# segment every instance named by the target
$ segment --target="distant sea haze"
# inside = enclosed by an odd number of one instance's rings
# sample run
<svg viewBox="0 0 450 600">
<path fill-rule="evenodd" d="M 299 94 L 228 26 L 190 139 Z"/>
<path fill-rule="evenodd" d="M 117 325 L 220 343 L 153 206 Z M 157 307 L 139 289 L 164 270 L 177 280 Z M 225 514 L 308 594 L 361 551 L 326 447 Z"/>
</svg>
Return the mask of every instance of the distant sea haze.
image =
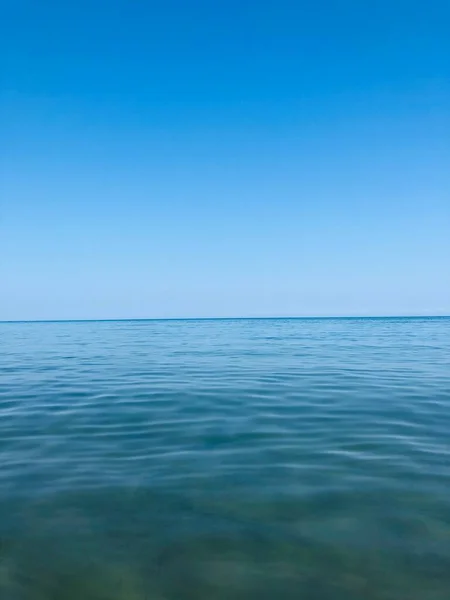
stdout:
<svg viewBox="0 0 450 600">
<path fill-rule="evenodd" d="M 380 317 L 376 318 L 304 318 L 72 321 L 0 323 L 0 598 L 7 600 L 235 600 L 342 600 L 448 600 L 450 584 L 450 317 Z"/>
</svg>

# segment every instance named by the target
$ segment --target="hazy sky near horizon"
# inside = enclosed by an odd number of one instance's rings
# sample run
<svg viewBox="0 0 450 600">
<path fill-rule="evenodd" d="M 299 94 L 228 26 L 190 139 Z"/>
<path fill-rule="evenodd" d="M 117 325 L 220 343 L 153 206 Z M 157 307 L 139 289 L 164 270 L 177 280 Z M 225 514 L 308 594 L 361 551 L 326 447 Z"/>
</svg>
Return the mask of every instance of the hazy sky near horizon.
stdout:
<svg viewBox="0 0 450 600">
<path fill-rule="evenodd" d="M 450 314 L 450 4 L 445 1 L 325 1 L 207 0 L 38 2 L 6 0 L 2 1 L 1 80 L 0 320 L 31 319 L 321 315 Z"/>
</svg>

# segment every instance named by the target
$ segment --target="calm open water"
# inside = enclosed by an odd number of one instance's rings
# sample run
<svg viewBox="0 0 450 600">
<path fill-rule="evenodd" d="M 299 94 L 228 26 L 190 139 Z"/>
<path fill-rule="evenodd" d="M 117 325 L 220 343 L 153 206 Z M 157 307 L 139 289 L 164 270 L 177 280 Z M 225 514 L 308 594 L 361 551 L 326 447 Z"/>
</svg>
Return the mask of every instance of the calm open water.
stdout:
<svg viewBox="0 0 450 600">
<path fill-rule="evenodd" d="M 246 599 L 367 600 L 448 600 L 450 596 L 450 318 L 368 319 L 310 319 L 13 323 L 0 323 L 0 599 L 6 600 L 234 600 Z"/>
</svg>

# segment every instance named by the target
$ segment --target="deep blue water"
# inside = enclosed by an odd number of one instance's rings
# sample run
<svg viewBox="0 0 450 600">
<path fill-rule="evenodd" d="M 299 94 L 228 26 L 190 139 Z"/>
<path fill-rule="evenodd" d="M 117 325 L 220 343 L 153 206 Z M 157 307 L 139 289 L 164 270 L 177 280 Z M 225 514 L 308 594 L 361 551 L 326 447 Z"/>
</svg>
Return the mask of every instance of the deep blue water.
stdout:
<svg viewBox="0 0 450 600">
<path fill-rule="evenodd" d="M 448 600 L 450 596 L 450 318 L 314 319 L 0 323 L 0 597 L 5 600 L 211 600 L 215 599 L 400 600 Z"/>
</svg>

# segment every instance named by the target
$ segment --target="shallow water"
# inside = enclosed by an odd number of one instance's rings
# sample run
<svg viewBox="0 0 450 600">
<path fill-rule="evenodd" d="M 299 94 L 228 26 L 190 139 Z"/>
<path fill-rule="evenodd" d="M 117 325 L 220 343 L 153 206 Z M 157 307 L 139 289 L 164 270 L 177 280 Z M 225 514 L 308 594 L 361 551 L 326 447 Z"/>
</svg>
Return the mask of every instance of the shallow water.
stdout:
<svg viewBox="0 0 450 600">
<path fill-rule="evenodd" d="M 94 600 L 331 599 L 449 600 L 450 594 L 450 318 L 383 319 L 313 319 L 0 323 L 0 598 L 7 600 Z"/>
</svg>

